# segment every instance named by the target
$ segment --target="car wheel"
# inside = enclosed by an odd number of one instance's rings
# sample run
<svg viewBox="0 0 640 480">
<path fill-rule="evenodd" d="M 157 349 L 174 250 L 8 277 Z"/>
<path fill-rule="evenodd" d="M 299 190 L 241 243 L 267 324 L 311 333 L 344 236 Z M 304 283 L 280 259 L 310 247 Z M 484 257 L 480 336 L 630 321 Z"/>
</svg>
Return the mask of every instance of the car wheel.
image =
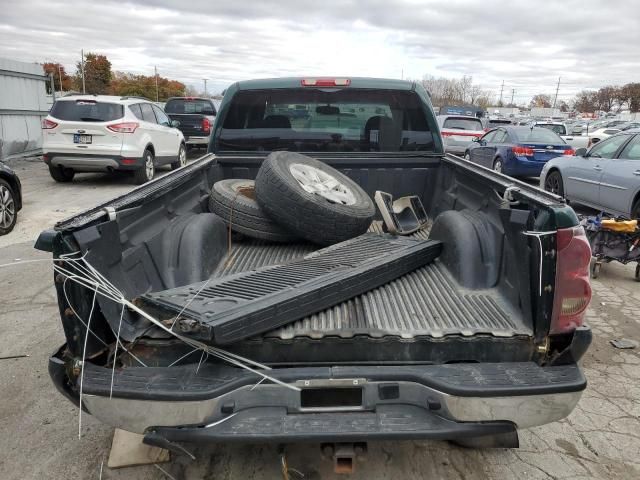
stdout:
<svg viewBox="0 0 640 480">
<path fill-rule="evenodd" d="M 328 245 L 340 242 L 365 233 L 372 222 L 375 212 L 373 201 L 361 187 L 345 175 L 324 163 L 298 153 L 281 151 L 271 153 L 264 161 L 255 180 L 257 201 L 267 214 L 286 229 L 300 237 L 321 245 Z"/>
<path fill-rule="evenodd" d="M 640 220 L 640 198 L 634 205 L 631 211 L 631 219 L 636 219 Z"/>
<path fill-rule="evenodd" d="M 181 143 L 180 148 L 178 154 L 177 161 L 172 163 L 171 166 L 171 170 L 175 170 L 182 167 L 187 165 L 187 158 L 186 149 L 183 143 L 182 145 Z"/>
<path fill-rule="evenodd" d="M 297 237 L 285 230 L 269 218 L 264 212 L 255 199 L 255 184 L 253 180 L 239 179 L 220 180 L 214 184 L 209 199 L 209 210 L 219 216 L 233 230 L 254 238 L 278 242 L 286 242 L 295 241 Z"/>
<path fill-rule="evenodd" d="M 464 153 L 464 159 L 469 161 L 471 160 L 470 155 L 470 154 L 468 151 Z"/>
<path fill-rule="evenodd" d="M 545 179 L 544 186 L 545 190 L 559 196 L 564 197 L 563 181 L 561 175 L 559 171 L 553 171 L 549 173 Z"/>
<path fill-rule="evenodd" d="M 500 173 L 503 173 L 503 162 L 501 158 L 496 158 L 494 161 L 493 166 L 493 170 Z"/>
<path fill-rule="evenodd" d="M 75 175 L 74 171 L 70 169 L 62 167 L 49 166 L 50 176 L 57 182 L 63 183 L 67 183 L 72 181 Z"/>
<path fill-rule="evenodd" d="M 139 169 L 134 172 L 134 180 L 136 184 L 140 185 L 152 180 L 155 174 L 155 170 L 154 157 L 153 153 L 149 150 L 145 150 L 143 157 L 143 167 Z"/>
<path fill-rule="evenodd" d="M 15 193 L 9 184 L 4 180 L 0 179 L 0 236 L 10 233 L 14 227 L 17 219 L 17 215 L 15 199 Z"/>
</svg>

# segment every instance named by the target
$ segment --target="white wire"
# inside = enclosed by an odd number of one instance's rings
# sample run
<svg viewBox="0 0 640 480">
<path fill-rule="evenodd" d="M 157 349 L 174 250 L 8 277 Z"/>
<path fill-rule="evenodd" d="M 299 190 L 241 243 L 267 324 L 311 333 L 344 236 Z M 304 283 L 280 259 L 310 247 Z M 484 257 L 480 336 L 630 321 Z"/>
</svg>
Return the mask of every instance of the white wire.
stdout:
<svg viewBox="0 0 640 480">
<path fill-rule="evenodd" d="M 85 259 L 86 254 L 79 258 L 59 257 L 57 261 L 61 260 L 70 264 L 75 268 L 87 276 L 83 276 L 54 264 L 54 270 L 66 276 L 65 282 L 71 280 L 94 291 L 94 296 L 99 295 L 127 307 L 142 316 L 161 329 L 197 349 L 201 350 L 233 365 L 247 370 L 275 383 L 297 391 L 299 388 L 285 383 L 253 368 L 248 365 L 265 370 L 270 370 L 270 367 L 240 356 L 189 338 L 175 332 L 125 298 L 123 294 Z"/>
<path fill-rule="evenodd" d="M 542 232 L 528 231 L 524 231 L 523 234 L 527 236 L 531 236 L 536 237 L 539 243 L 540 256 L 539 263 L 539 296 L 542 296 L 542 278 L 543 256 L 544 254 L 541 239 L 542 236 L 558 234 L 556 231 L 546 231 Z"/>
<path fill-rule="evenodd" d="M 110 400 L 112 397 L 113 391 L 113 387 L 115 375 L 115 369 L 117 357 L 118 345 L 120 337 L 121 327 L 123 319 L 125 308 L 123 304 L 121 311 L 116 339 L 116 345 L 114 349 L 114 356 L 113 360 L 111 380 L 110 387 Z"/>
<path fill-rule="evenodd" d="M 82 357 L 82 364 L 80 380 L 79 403 L 79 415 L 78 434 L 78 438 L 81 439 L 82 413 L 83 386 L 84 375 L 86 356 L 86 351 L 89 333 L 90 324 L 96 302 L 97 288 L 94 294 L 92 303 L 87 324 Z"/>
</svg>

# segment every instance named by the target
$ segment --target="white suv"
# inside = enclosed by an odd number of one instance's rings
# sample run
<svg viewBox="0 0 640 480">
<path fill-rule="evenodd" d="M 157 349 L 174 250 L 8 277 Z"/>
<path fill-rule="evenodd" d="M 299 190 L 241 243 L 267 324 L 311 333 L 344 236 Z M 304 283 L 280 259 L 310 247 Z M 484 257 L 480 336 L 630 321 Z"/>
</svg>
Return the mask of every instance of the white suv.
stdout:
<svg viewBox="0 0 640 480">
<path fill-rule="evenodd" d="M 118 170 L 133 170 L 136 183 L 141 184 L 154 178 L 156 166 L 168 164 L 174 169 L 186 165 L 186 150 L 183 134 L 160 108 L 148 100 L 137 97 L 104 96 L 99 95 L 73 95 L 57 99 L 43 123 L 43 156 L 53 179 L 59 182 L 68 182 L 72 180 L 76 172 L 104 172 Z"/>
</svg>

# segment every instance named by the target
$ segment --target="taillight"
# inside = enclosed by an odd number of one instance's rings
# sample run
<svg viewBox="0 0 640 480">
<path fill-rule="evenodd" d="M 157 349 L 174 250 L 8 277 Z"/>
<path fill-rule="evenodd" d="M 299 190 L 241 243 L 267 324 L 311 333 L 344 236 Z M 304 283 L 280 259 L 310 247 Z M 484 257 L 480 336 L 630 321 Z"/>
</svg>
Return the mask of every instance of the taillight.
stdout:
<svg viewBox="0 0 640 480">
<path fill-rule="evenodd" d="M 301 80 L 301 85 L 304 86 L 329 87 L 345 86 L 349 86 L 352 80 L 345 78 L 306 78 Z"/>
<path fill-rule="evenodd" d="M 533 156 L 534 152 L 532 148 L 517 146 L 516 147 L 512 147 L 512 150 L 516 155 L 521 156 Z"/>
<path fill-rule="evenodd" d="M 208 118 L 206 118 L 206 117 L 202 119 L 202 131 L 207 134 L 209 134 L 211 129 L 211 123 Z"/>
<path fill-rule="evenodd" d="M 591 249 L 582 226 L 570 228 L 558 229 L 556 237 L 557 250 L 556 265 L 556 287 L 550 331 L 551 334 L 566 333 L 572 331 L 577 327 L 582 325 L 585 312 L 591 299 L 591 290 L 589 278 L 589 268 L 591 257 Z"/>
<path fill-rule="evenodd" d="M 44 129 L 52 129 L 58 126 L 58 124 L 57 123 L 45 118 L 45 119 L 42 120 L 41 124 L 41 128 Z"/>
<path fill-rule="evenodd" d="M 443 131 L 441 133 L 442 137 L 449 137 L 455 135 L 451 132 L 447 132 Z"/>
<path fill-rule="evenodd" d="M 108 129 L 117 133 L 134 133 L 137 128 L 138 128 L 139 124 L 135 122 L 126 122 L 122 123 L 114 124 L 106 126 Z"/>
<path fill-rule="evenodd" d="M 575 152 L 573 149 L 567 149 L 563 151 L 563 155 L 572 156 L 576 153 Z"/>
</svg>

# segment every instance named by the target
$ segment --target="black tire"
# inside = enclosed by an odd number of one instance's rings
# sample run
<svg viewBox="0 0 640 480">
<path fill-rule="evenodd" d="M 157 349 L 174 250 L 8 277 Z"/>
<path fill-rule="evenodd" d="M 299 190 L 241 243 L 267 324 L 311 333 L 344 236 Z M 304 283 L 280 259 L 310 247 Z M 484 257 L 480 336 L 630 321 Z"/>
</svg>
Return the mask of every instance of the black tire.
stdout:
<svg viewBox="0 0 640 480">
<path fill-rule="evenodd" d="M 67 183 L 72 181 L 76 173 L 72 170 L 64 167 L 49 166 L 50 175 L 56 182 L 63 183 Z"/>
<path fill-rule="evenodd" d="M 493 170 L 500 173 L 504 173 L 504 165 L 503 160 L 499 157 L 495 159 L 493 163 Z"/>
<path fill-rule="evenodd" d="M 601 271 L 601 267 L 602 265 L 600 262 L 594 261 L 591 267 L 591 278 L 596 279 L 598 278 Z"/>
<path fill-rule="evenodd" d="M 148 148 L 143 155 L 143 166 L 139 169 L 134 172 L 134 180 L 135 184 L 140 185 L 146 183 L 154 178 L 155 174 L 155 159 L 153 154 Z"/>
<path fill-rule="evenodd" d="M 15 193 L 9 183 L 2 179 L 0 179 L 0 236 L 8 234 L 13 230 L 17 220 L 17 207 L 15 199 Z"/>
<path fill-rule="evenodd" d="M 636 219 L 640 220 L 640 200 L 636 201 L 636 202 L 632 208 L 631 213 L 631 219 Z"/>
<path fill-rule="evenodd" d="M 640 282 L 640 264 L 639 262 L 636 266 L 635 273 L 635 281 Z"/>
<path fill-rule="evenodd" d="M 187 165 L 187 158 L 186 149 L 184 144 L 181 144 L 178 152 L 177 161 L 172 163 L 171 164 L 171 170 L 175 170 L 182 167 Z"/>
<path fill-rule="evenodd" d="M 257 175 L 255 184 L 258 203 L 271 218 L 291 232 L 316 244 L 328 245 L 340 242 L 361 235 L 367 231 L 373 219 L 375 212 L 373 201 L 353 180 L 324 163 L 298 153 L 281 151 L 271 153 L 265 160 Z M 301 171 L 310 172 L 317 178 L 323 177 L 339 184 L 321 194 L 311 193 L 303 188 L 292 172 L 292 166 L 300 178 Z M 327 199 L 328 195 L 332 197 L 334 201 Z"/>
<path fill-rule="evenodd" d="M 559 171 L 555 170 L 550 172 L 545 179 L 544 187 L 546 191 L 553 193 L 559 196 L 564 197 L 563 179 Z"/>
<path fill-rule="evenodd" d="M 469 150 L 468 152 L 467 150 L 464 154 L 464 159 L 468 161 L 471 161 L 470 154 Z"/>
<path fill-rule="evenodd" d="M 279 226 L 266 215 L 255 200 L 255 181 L 242 179 L 230 179 L 216 182 L 212 189 L 209 200 L 209 208 L 211 212 L 217 214 L 228 226 L 231 222 L 232 230 L 254 238 L 277 242 L 287 242 L 294 241 L 298 238 Z"/>
</svg>

